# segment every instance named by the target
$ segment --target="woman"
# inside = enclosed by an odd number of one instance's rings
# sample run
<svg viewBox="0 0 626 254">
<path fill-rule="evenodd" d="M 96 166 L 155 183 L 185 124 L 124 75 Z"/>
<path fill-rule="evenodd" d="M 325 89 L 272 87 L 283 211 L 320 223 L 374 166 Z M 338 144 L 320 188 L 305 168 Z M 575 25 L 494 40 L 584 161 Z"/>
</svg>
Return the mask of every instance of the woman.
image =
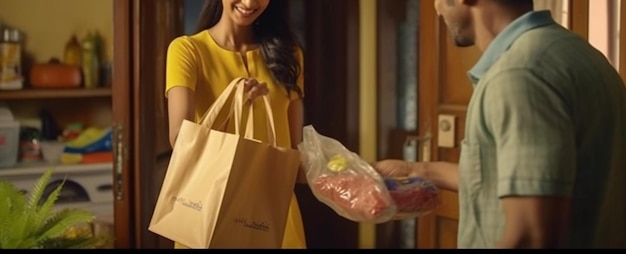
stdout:
<svg viewBox="0 0 626 254">
<path fill-rule="evenodd" d="M 262 121 L 255 125 L 254 135 L 256 139 L 267 142 L 266 128 L 262 100 L 252 100 L 261 95 L 269 94 L 275 120 L 277 141 L 278 146 L 296 148 L 301 139 L 303 112 L 303 55 L 289 26 L 288 11 L 288 0 L 207 0 L 201 13 L 198 32 L 190 36 L 181 36 L 172 41 L 168 49 L 166 79 L 166 95 L 168 99 L 169 128 L 170 144 L 174 144 L 183 119 L 197 121 L 232 80 L 238 77 L 247 77 L 246 86 L 248 99 L 255 103 L 255 121 Z M 297 201 L 293 194 L 283 241 L 283 248 L 306 248 L 304 233 L 301 216 Z M 223 114 L 217 119 L 218 123 L 226 119 Z M 304 175 L 300 169 L 299 181 L 304 180 Z M 232 123 L 229 127 L 230 132 L 235 131 Z M 186 248 L 176 243 L 176 248 Z"/>
</svg>

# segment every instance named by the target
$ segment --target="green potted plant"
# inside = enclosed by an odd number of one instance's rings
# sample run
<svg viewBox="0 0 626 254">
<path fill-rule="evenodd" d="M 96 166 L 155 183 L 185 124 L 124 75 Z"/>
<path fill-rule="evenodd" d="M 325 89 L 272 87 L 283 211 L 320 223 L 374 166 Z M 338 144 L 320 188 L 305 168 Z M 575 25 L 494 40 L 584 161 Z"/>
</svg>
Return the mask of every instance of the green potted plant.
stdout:
<svg viewBox="0 0 626 254">
<path fill-rule="evenodd" d="M 45 188 L 50 181 L 53 171 L 48 169 L 38 180 L 33 189 L 29 192 L 28 197 L 8 181 L 0 180 L 0 249 L 73 249 L 96 248 L 103 242 L 102 238 L 93 236 L 91 230 L 79 230 L 80 225 L 89 225 L 95 217 L 90 213 L 81 209 L 67 208 L 55 211 L 54 206 L 61 190 L 64 182 L 57 186 L 54 190 L 46 199 L 42 200 Z"/>
</svg>

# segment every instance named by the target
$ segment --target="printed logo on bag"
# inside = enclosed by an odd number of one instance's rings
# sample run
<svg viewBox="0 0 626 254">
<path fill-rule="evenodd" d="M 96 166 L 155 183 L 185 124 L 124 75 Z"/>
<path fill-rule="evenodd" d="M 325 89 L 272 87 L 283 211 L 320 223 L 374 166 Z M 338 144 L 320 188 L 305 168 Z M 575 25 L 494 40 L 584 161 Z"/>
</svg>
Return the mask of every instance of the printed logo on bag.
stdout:
<svg viewBox="0 0 626 254">
<path fill-rule="evenodd" d="M 240 224 L 245 227 L 260 231 L 267 232 L 271 231 L 270 230 L 270 226 L 269 223 L 265 222 L 259 222 L 261 223 L 254 221 L 248 222 L 248 220 L 244 218 L 239 218 L 234 220 L 235 224 Z"/>
<path fill-rule="evenodd" d="M 178 203 L 188 208 L 190 208 L 199 212 L 200 212 L 203 210 L 203 206 L 202 201 L 197 201 L 197 202 L 181 197 L 173 197 L 173 200 L 177 203 Z"/>
</svg>

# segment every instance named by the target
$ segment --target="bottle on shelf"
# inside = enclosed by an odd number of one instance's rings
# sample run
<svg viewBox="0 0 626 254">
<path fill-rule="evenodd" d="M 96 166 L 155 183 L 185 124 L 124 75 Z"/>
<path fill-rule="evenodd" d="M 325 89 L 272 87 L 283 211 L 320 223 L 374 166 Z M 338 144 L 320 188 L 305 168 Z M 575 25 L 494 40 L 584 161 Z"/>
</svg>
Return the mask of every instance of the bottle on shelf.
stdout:
<svg viewBox="0 0 626 254">
<path fill-rule="evenodd" d="M 84 78 L 84 88 L 94 88 L 98 87 L 100 70 L 100 64 L 99 49 L 98 51 L 97 46 L 96 38 L 93 33 L 90 32 L 83 40 L 81 44 L 82 48 L 82 70 Z"/>
<path fill-rule="evenodd" d="M 23 88 L 22 59 L 22 38 L 23 36 L 20 30 L 4 26 L 0 30 L 0 90 L 18 90 Z"/>
<path fill-rule="evenodd" d="M 81 58 L 82 50 L 81 45 L 79 41 L 75 35 L 70 38 L 65 47 L 64 55 L 64 59 L 63 60 L 64 64 L 75 66 L 81 66 Z"/>
</svg>

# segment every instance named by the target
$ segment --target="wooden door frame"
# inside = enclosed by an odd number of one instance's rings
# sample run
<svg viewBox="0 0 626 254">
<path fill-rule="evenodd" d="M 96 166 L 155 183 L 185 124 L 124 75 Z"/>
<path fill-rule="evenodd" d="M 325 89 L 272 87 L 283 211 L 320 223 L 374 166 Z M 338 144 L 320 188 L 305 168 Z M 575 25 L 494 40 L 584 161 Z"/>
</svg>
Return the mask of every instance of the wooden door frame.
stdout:
<svg viewBox="0 0 626 254">
<path fill-rule="evenodd" d="M 589 0 L 569 0 L 569 5 L 570 9 L 568 13 L 569 13 L 569 28 L 583 38 L 588 39 L 589 35 Z"/>
<path fill-rule="evenodd" d="M 134 204 L 135 248 L 157 248 L 162 247 L 169 248 L 173 247 L 173 243 L 147 230 L 150 222 L 172 150 L 169 143 L 166 100 L 164 95 L 165 87 L 165 75 L 167 48 L 172 40 L 184 33 L 183 9 L 184 0 L 134 0 L 132 8 L 133 59 L 132 64 L 133 73 L 132 94 L 134 116 L 133 121 L 133 156 L 134 160 L 133 169 L 133 192 L 136 200 Z"/>
<path fill-rule="evenodd" d="M 157 158 L 163 154 L 167 155 L 170 149 L 163 148 L 169 145 L 165 137 L 165 142 L 156 140 L 158 132 L 155 128 L 145 128 L 148 126 L 153 127 L 159 119 L 159 114 L 146 114 L 146 112 L 156 112 L 155 107 L 159 99 L 164 99 L 161 91 L 153 88 L 164 82 L 164 77 L 157 77 L 155 73 L 165 74 L 161 69 L 169 40 L 161 37 L 168 35 L 162 29 L 177 30 L 171 27 L 171 20 L 181 18 L 182 0 L 157 1 L 147 0 L 114 0 L 113 79 L 113 114 L 115 131 L 114 140 L 115 163 L 113 175 L 115 200 L 114 209 L 115 248 L 125 249 L 130 248 L 155 248 L 163 239 L 147 230 L 154 201 L 149 197 L 159 190 L 150 184 Z M 179 21 L 181 34 L 183 22 Z"/>
<path fill-rule="evenodd" d="M 440 111 L 458 111 L 457 108 L 442 109 L 437 106 L 441 96 L 438 89 L 442 81 L 441 72 L 443 62 L 439 55 L 447 39 L 446 34 L 441 32 L 445 28 L 432 6 L 428 7 L 420 6 L 419 11 L 420 25 L 419 34 L 418 55 L 420 56 L 418 60 L 418 113 L 420 117 L 418 119 L 418 133 L 420 137 L 431 137 L 429 158 L 423 158 L 426 160 L 435 161 L 439 160 L 437 151 L 439 148 L 436 141 L 438 137 L 438 123 L 436 120 Z M 431 248 L 431 246 L 437 246 L 437 222 L 435 216 L 431 215 L 417 220 L 416 246 L 418 249 L 425 248 Z M 458 218 L 458 199 L 455 192 L 441 190 L 441 204 L 447 206 L 446 209 L 438 209 L 444 211 L 457 211 L 450 214 L 439 214 L 439 216 L 443 216 L 451 218 Z M 456 135 L 463 130 L 459 128 Z M 430 120 L 426 121 L 419 121 L 426 118 Z"/>
<path fill-rule="evenodd" d="M 133 162 L 131 145 L 132 141 L 131 136 L 133 132 L 132 114 L 131 88 L 133 74 L 131 66 L 132 57 L 131 8 L 132 1 L 124 0 L 113 0 L 113 15 L 114 33 L 113 44 L 113 69 L 112 88 L 113 94 L 112 99 L 114 135 L 114 144 L 113 148 L 115 156 L 114 170 L 112 174 L 114 190 L 114 234 L 115 238 L 114 245 L 116 249 L 125 249 L 130 248 L 134 245 L 135 237 L 134 233 L 135 227 L 133 218 L 134 210 L 134 196 L 131 192 L 132 173 L 130 169 Z"/>
</svg>

